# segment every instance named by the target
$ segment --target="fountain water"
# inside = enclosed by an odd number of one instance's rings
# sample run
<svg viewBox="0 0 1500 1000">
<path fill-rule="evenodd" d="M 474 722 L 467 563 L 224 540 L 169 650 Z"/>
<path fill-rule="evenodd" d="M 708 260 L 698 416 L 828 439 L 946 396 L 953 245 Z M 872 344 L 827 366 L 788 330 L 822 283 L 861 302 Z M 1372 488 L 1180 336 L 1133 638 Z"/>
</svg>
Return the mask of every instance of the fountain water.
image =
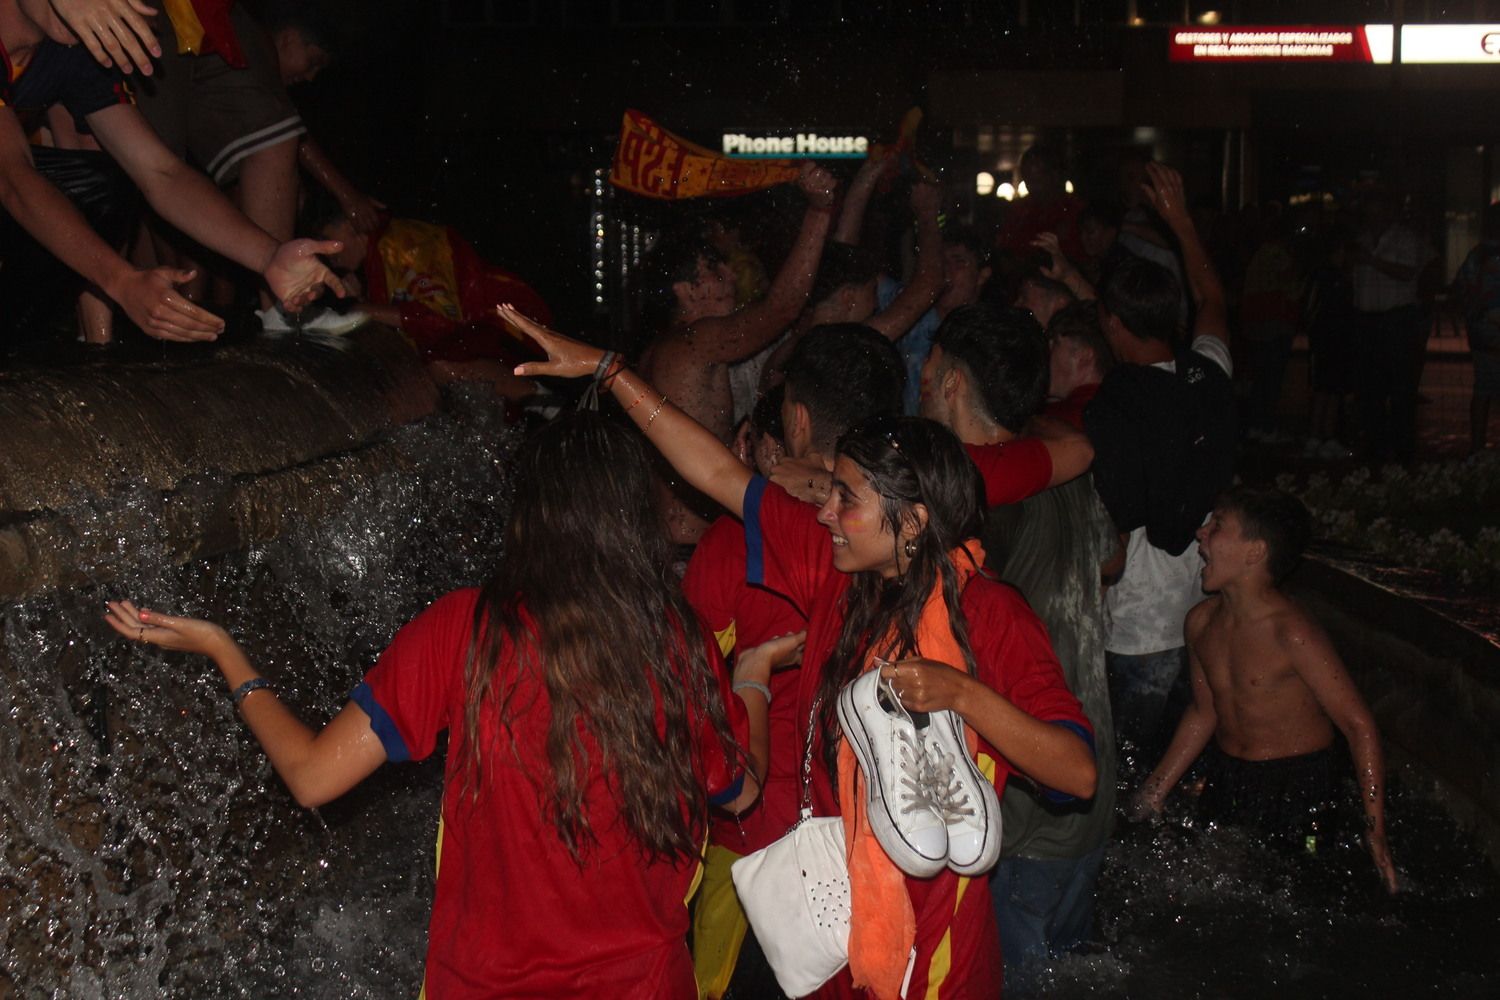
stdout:
<svg viewBox="0 0 1500 1000">
<path fill-rule="evenodd" d="M 505 461 L 515 435 L 486 396 L 456 392 L 441 411 L 409 353 L 371 333 L 352 354 L 334 357 L 300 347 L 266 348 L 176 373 L 154 367 L 0 381 L 0 421 L 14 442 L 0 457 L 0 714 L 0 997 L 384 997 L 414 995 L 421 979 L 442 773 L 440 762 L 384 767 L 345 798 L 312 812 L 297 809 L 232 709 L 218 674 L 203 661 L 122 642 L 102 624 L 103 600 L 120 596 L 225 622 L 304 719 L 327 719 L 397 628 L 441 592 L 485 578 L 495 563 L 507 500 Z M 1488 996 L 1496 981 L 1490 939 L 1500 913 L 1500 880 L 1430 793 L 1439 772 L 1481 813 L 1493 800 L 1493 690 L 1426 651 L 1376 637 L 1364 622 L 1331 625 L 1389 736 L 1427 769 L 1402 769 L 1390 808 L 1392 846 L 1412 892 L 1394 902 L 1380 896 L 1366 858 L 1352 845 L 1314 869 L 1267 852 L 1226 830 L 1125 828 L 1109 850 L 1099 910 L 1107 950 L 1063 960 L 1049 973 L 1049 996 Z M 136 456 L 118 445 L 133 420 L 145 444 Z"/>
<path fill-rule="evenodd" d="M 247 475 L 221 469 L 182 478 L 167 492 L 137 476 L 103 496 L 87 492 L 10 523 L 35 535 L 38 525 L 69 546 L 63 558 L 40 559 L 72 587 L 36 587 L 0 611 L 0 992 L 30 997 L 385 997 L 415 992 L 421 977 L 441 779 L 440 763 L 385 768 L 345 799 L 312 813 L 297 809 L 234 711 L 211 664 L 122 642 L 102 625 L 104 599 L 129 595 L 145 605 L 213 617 L 234 631 L 290 704 L 311 721 L 329 718 L 396 629 L 437 595 L 488 576 L 498 554 L 507 501 L 505 461 L 515 435 L 486 396 L 459 391 L 444 412 L 367 435 L 342 433 L 354 446 L 291 472 L 317 497 L 315 520 L 288 506 L 274 510 L 279 533 L 230 552 L 198 555 Z"/>
</svg>

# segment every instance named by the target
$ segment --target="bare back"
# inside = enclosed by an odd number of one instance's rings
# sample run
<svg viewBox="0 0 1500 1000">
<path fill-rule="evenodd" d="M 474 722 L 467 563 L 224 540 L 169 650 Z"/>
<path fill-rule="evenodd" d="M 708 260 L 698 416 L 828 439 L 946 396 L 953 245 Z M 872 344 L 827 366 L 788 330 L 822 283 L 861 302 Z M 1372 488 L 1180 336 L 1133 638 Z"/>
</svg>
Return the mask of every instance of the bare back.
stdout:
<svg viewBox="0 0 1500 1000">
<path fill-rule="evenodd" d="M 1226 754 L 1243 760 L 1264 760 L 1296 756 L 1326 748 L 1333 743 L 1335 726 L 1294 662 L 1297 645 L 1316 624 L 1290 600 L 1276 593 L 1266 609 L 1248 621 L 1235 621 L 1221 597 L 1210 597 L 1191 609 L 1186 624 L 1188 647 L 1203 671 L 1212 694 L 1217 723 L 1214 739 Z"/>
<path fill-rule="evenodd" d="M 677 327 L 653 340 L 642 355 L 640 369 L 643 376 L 676 405 L 728 446 L 733 438 L 733 403 L 728 364 L 705 360 L 696 339 L 705 335 L 690 325 Z M 662 466 L 657 498 L 671 540 L 678 544 L 696 544 L 720 510 L 715 504 L 701 493 L 680 482 L 670 468 Z"/>
</svg>

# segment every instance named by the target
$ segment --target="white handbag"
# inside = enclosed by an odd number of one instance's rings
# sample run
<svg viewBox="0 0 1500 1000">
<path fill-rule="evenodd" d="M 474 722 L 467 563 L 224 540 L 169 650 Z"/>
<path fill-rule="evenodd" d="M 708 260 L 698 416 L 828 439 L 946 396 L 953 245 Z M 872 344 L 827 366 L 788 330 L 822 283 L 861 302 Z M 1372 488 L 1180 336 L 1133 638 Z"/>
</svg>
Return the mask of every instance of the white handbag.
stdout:
<svg viewBox="0 0 1500 1000">
<path fill-rule="evenodd" d="M 781 989 L 789 997 L 803 997 L 815 991 L 847 965 L 850 916 L 850 893 L 843 821 L 841 817 L 811 817 L 812 719 L 803 764 L 803 792 L 801 817 L 788 833 L 770 845 L 735 862 L 730 871 L 742 906 Z"/>
</svg>

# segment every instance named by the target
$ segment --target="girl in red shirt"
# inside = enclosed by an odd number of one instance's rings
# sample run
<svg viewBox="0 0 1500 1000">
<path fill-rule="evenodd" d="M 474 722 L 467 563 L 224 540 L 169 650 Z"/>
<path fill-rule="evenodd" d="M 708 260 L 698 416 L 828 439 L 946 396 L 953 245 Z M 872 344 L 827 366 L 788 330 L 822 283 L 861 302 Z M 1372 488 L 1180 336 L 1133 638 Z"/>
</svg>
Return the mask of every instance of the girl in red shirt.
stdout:
<svg viewBox="0 0 1500 1000">
<path fill-rule="evenodd" d="M 856 816 L 847 787 L 834 702 L 840 689 L 879 659 L 898 661 L 879 667 L 910 712 L 954 711 L 977 736 L 976 762 L 1001 790 L 1009 773 L 1020 773 L 1065 796 L 1090 797 L 1097 779 L 1089 724 L 1066 685 L 1041 623 L 1014 590 L 982 576 L 976 541 L 982 507 L 980 476 L 955 437 L 930 420 L 877 417 L 839 440 L 830 498 L 817 510 L 751 473 L 722 443 L 634 373 L 609 363 L 602 351 L 554 333 L 503 307 L 500 314 L 526 331 L 548 355 L 548 361 L 518 366 L 516 375 L 600 376 L 622 408 L 685 481 L 745 521 L 748 582 L 762 584 L 790 599 L 809 619 L 796 708 L 813 755 L 812 804 L 816 815 Z M 846 996 L 861 987 L 877 998 L 998 996 L 1000 990 L 1001 952 L 986 877 L 966 878 L 947 868 L 933 878 L 882 881 L 870 897 L 892 902 L 891 911 L 863 909 L 857 830 L 851 867 L 851 966 L 820 989 L 818 996 Z M 924 659 L 918 636 L 942 634 L 945 660 Z"/>
<path fill-rule="evenodd" d="M 425 758 L 449 730 L 437 884 L 429 936 L 426 978 L 427 997 L 578 997 L 696 998 L 689 950 L 687 900 L 696 879 L 711 804 L 736 811 L 754 802 L 766 754 L 767 703 L 756 683 L 733 695 L 713 638 L 705 633 L 669 573 L 670 549 L 650 500 L 649 462 L 639 435 L 594 414 L 579 414 L 541 430 L 515 458 L 517 487 L 501 570 L 483 588 L 453 591 L 402 628 L 343 710 L 319 733 L 308 728 L 277 698 L 237 644 L 217 625 L 111 602 L 108 621 L 127 638 L 211 656 L 228 682 L 245 720 L 299 803 L 312 808 L 344 793 L 386 761 Z M 791 650 L 767 643 L 738 669 L 753 677 L 769 676 L 770 660 Z M 751 774 L 739 767 L 747 744 Z"/>
</svg>

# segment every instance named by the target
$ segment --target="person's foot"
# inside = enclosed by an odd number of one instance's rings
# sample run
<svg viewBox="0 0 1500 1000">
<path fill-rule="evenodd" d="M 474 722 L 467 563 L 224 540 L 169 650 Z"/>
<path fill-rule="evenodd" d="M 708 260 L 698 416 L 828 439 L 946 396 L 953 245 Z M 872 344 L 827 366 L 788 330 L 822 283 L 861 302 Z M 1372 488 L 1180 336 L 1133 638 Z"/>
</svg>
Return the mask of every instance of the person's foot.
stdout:
<svg viewBox="0 0 1500 1000">
<path fill-rule="evenodd" d="M 837 709 L 843 733 L 853 749 L 865 778 L 866 810 L 872 832 L 893 863 L 907 874 L 923 878 L 935 875 L 945 867 L 948 857 L 947 825 L 936 809 L 926 780 L 923 739 L 910 716 L 878 669 L 869 670 L 840 691 Z"/>
</svg>

